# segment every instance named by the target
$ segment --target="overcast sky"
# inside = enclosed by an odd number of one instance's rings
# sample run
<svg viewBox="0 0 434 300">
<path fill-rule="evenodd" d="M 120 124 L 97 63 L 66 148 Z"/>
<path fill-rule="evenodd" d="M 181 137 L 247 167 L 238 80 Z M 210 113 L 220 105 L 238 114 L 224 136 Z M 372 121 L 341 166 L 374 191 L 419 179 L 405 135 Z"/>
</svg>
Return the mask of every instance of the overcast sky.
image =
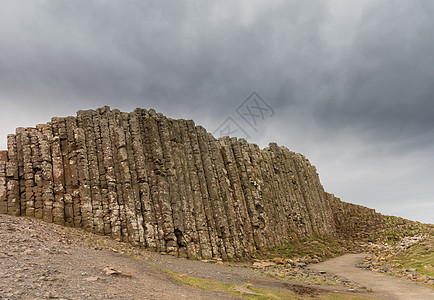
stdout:
<svg viewBox="0 0 434 300">
<path fill-rule="evenodd" d="M 276 142 L 304 155 L 316 166 L 325 189 L 346 201 L 374 208 L 379 212 L 434 224 L 434 0 L 351 0 L 214 1 L 74 0 L 0 0 L 0 148 L 6 148 L 6 135 L 14 132 L 16 127 L 46 123 L 51 117 L 73 115 L 80 109 L 96 108 L 106 105 L 129 112 L 138 107 L 155 109 L 170 117 L 192 119 L 213 133 L 229 116 L 239 129 L 234 135 L 249 135 L 249 141 L 264 147 L 270 142 Z M 255 99 L 265 109 L 253 127 L 241 117 Z M 244 101 L 254 91 L 261 97 Z"/>
</svg>

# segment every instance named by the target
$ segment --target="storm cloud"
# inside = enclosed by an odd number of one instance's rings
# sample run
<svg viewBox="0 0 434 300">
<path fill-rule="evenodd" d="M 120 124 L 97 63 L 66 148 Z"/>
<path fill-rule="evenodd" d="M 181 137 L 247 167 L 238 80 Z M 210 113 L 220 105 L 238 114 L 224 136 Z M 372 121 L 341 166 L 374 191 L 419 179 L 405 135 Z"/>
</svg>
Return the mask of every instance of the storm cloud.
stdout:
<svg viewBox="0 0 434 300">
<path fill-rule="evenodd" d="M 434 207 L 432 184 L 434 177 L 434 43 L 434 3 L 429 0 L 306 1 L 300 0 L 270 1 L 171 1 L 95 0 L 91 1 L 33 0 L 14 1 L 0 0 L 0 148 L 6 148 L 6 136 L 20 126 L 31 126 L 49 121 L 52 116 L 74 115 L 76 110 L 101 107 L 105 105 L 131 112 L 135 107 L 154 108 L 170 117 L 192 119 L 212 132 L 228 117 L 232 117 L 250 136 L 249 141 L 264 147 L 273 141 L 305 155 L 316 165 L 326 190 L 347 201 L 375 208 L 380 212 L 433 223 Z M 275 112 L 252 128 L 237 114 L 236 109 L 253 91 L 257 92 Z"/>
</svg>

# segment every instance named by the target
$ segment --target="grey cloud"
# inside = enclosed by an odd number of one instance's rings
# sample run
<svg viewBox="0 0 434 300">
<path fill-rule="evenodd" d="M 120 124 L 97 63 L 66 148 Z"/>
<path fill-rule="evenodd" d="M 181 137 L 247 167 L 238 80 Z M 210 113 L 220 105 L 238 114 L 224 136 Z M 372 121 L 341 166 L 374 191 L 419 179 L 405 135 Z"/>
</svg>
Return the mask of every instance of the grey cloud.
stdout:
<svg viewBox="0 0 434 300">
<path fill-rule="evenodd" d="M 49 1 L 44 5 L 34 5 L 35 12 L 23 15 L 24 6 L 17 8 L 18 19 L 29 18 L 17 30 L 18 41 L 10 37 L 1 44 L 8 45 L 2 67 L 10 71 L 2 74 L 3 90 L 26 88 L 50 97 L 68 94 L 79 99 L 102 99 L 115 105 L 122 100 L 139 103 L 145 99 L 173 104 L 175 97 L 182 105 L 190 105 L 204 99 L 213 100 L 212 109 L 225 110 L 234 99 L 241 99 L 254 88 L 273 93 L 283 90 L 280 86 L 301 85 L 317 72 L 318 52 L 322 49 L 318 30 L 325 16 L 320 5 L 308 5 L 298 1 L 278 2 L 253 11 L 253 16 L 242 20 L 243 8 L 228 1 L 202 2 L 195 1 L 179 2 L 161 2 L 150 4 L 139 1 L 123 1 L 121 8 L 118 1 L 68 1 Z M 285 99 L 277 98 L 277 105 Z"/>
<path fill-rule="evenodd" d="M 393 141 L 399 140 L 403 142 L 414 141 L 417 147 L 419 138 L 434 143 L 434 108 L 433 102 L 434 96 L 433 82 L 434 74 L 434 57 L 433 53 L 434 41 L 429 38 L 434 27 L 434 21 L 432 17 L 434 10 L 434 4 L 430 1 L 380 1 L 365 11 L 362 21 L 357 28 L 357 37 L 349 50 L 346 58 L 338 62 L 337 69 L 341 74 L 344 87 L 341 95 L 332 94 L 329 100 L 320 103 L 316 109 L 316 115 L 326 124 L 335 130 L 348 126 L 352 126 L 357 130 L 362 130 L 381 140 L 387 139 Z"/>
</svg>

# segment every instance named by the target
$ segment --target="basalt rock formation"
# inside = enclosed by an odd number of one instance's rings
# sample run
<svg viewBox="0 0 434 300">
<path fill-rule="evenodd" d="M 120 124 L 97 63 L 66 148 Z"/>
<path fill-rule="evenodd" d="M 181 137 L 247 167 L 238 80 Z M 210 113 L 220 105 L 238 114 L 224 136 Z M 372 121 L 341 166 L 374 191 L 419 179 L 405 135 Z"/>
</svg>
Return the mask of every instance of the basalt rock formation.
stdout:
<svg viewBox="0 0 434 300">
<path fill-rule="evenodd" d="M 226 137 L 216 139 L 202 127 L 189 120 L 173 120 L 151 110 L 137 109 L 129 114 L 105 107 L 96 110 L 78 111 L 76 117 L 52 118 L 51 122 L 31 128 L 18 128 L 15 134 L 8 136 L 8 151 L 0 151 L 0 213 L 29 216 L 64 225 L 79 227 L 157 251 L 190 258 L 210 258 L 237 259 L 249 257 L 258 252 L 284 245 L 301 236 L 332 235 L 339 233 L 343 225 L 348 226 L 336 211 L 349 213 L 354 209 L 324 191 L 315 168 L 305 157 L 273 143 L 264 149 L 240 139 Z M 381 218 L 372 210 L 370 221 Z"/>
</svg>

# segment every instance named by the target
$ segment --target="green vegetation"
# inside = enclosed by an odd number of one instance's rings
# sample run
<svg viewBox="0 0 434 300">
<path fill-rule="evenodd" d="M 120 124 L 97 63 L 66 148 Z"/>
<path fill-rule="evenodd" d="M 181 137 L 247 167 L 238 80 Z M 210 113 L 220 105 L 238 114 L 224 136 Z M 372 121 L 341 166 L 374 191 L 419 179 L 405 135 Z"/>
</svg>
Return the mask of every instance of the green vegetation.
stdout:
<svg viewBox="0 0 434 300">
<path fill-rule="evenodd" d="M 321 298 L 320 296 L 319 299 L 330 300 L 343 300 L 347 299 L 354 300 L 366 300 L 379 299 L 365 296 L 359 296 L 344 294 L 340 294 L 334 293 L 336 294 L 330 293 L 326 293 L 328 294 L 324 294 Z"/>
<path fill-rule="evenodd" d="M 255 288 L 253 285 L 249 284 L 241 286 L 245 289 L 258 295 L 251 295 L 240 292 L 236 290 L 237 285 L 195 277 L 184 274 L 178 274 L 167 270 L 163 270 L 168 274 L 177 282 L 183 285 L 191 288 L 209 291 L 215 291 L 228 293 L 249 299 L 275 299 L 279 300 L 290 299 L 300 300 L 305 299 L 311 299 L 314 295 L 316 299 L 331 300 L 338 300 L 342 299 L 359 300 L 372 299 L 374 298 L 363 296 L 355 296 L 347 294 L 331 293 L 319 293 L 315 291 L 307 292 L 306 295 L 300 295 L 290 290 L 268 289 Z"/>
<path fill-rule="evenodd" d="M 434 277 L 434 236 L 430 236 L 424 240 L 411 246 L 403 253 L 397 256 L 392 259 L 392 263 L 394 263 L 402 268 L 409 269 L 416 269 L 418 273 L 429 276 Z"/>
<path fill-rule="evenodd" d="M 180 274 L 172 272 L 167 270 L 163 270 L 168 274 L 172 276 L 177 282 L 183 285 L 196 289 L 206 290 L 208 291 L 233 292 L 237 294 L 241 294 L 241 293 L 233 291 L 233 289 L 235 286 L 228 283 L 216 281 L 209 280 L 191 276 L 184 274 Z"/>
<path fill-rule="evenodd" d="M 292 258 L 308 256 L 322 258 L 328 258 L 343 254 L 349 250 L 352 250 L 353 246 L 352 244 L 345 241 L 339 240 L 333 237 L 329 237 L 325 236 L 322 237 L 316 236 L 308 238 L 300 240 L 296 239 L 292 242 L 280 247 L 276 247 L 274 252 L 270 254 L 270 258 L 277 256 L 280 256 L 286 258 Z"/>
</svg>

